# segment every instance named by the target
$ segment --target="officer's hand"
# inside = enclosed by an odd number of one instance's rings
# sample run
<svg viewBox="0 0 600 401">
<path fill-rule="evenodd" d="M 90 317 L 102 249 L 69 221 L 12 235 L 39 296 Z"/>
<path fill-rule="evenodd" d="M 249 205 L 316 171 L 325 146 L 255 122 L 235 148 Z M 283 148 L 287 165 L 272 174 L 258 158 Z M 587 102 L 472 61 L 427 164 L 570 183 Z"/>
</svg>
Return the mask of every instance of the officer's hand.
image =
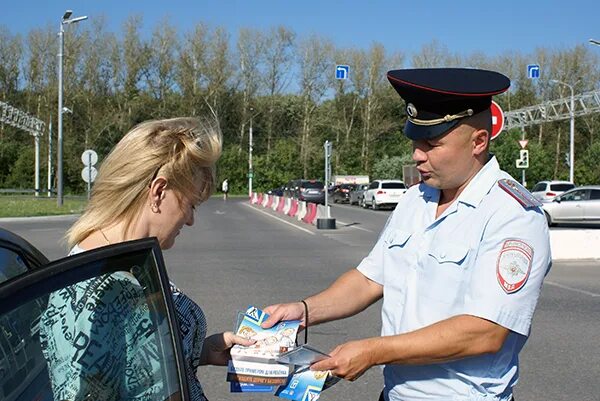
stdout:
<svg viewBox="0 0 600 401">
<path fill-rule="evenodd" d="M 281 321 L 290 320 L 301 320 L 300 328 L 306 327 L 305 316 L 304 317 L 305 311 L 303 303 L 299 302 L 295 302 L 296 303 L 278 304 L 269 306 L 263 309 L 264 312 L 270 315 L 268 319 L 264 321 L 261 325 L 262 328 L 269 328 Z"/>
<path fill-rule="evenodd" d="M 257 340 L 250 339 L 240 336 L 228 331 L 228 332 L 219 333 L 206 337 L 203 346 L 201 358 L 201 364 L 220 365 L 220 366 L 227 365 L 227 362 L 231 359 L 230 350 L 236 343 L 243 346 L 249 346 L 254 344 Z"/>
<path fill-rule="evenodd" d="M 373 353 L 372 349 L 373 345 L 371 339 L 364 339 L 366 340 L 352 341 L 338 346 L 330 353 L 331 357 L 313 364 L 310 368 L 312 370 L 325 371 L 330 370 L 332 375 L 351 381 L 353 381 L 360 377 L 363 373 L 375 364 L 372 358 Z"/>
</svg>

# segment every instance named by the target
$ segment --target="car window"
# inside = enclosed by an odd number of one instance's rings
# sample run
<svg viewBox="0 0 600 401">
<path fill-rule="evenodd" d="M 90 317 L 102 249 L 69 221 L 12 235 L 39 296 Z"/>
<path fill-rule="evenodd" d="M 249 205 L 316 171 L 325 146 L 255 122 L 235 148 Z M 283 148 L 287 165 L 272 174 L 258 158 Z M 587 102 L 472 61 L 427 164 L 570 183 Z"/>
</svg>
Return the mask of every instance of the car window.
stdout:
<svg viewBox="0 0 600 401">
<path fill-rule="evenodd" d="M 544 183 L 538 183 L 533 187 L 532 192 L 537 192 L 544 191 L 546 187 L 546 184 Z"/>
<path fill-rule="evenodd" d="M 575 190 L 562 195 L 561 196 L 561 201 L 580 201 L 586 199 L 586 191 L 588 190 Z"/>
<path fill-rule="evenodd" d="M 561 184 L 551 184 L 550 186 L 550 190 L 553 191 L 567 191 L 572 189 L 576 187 L 575 186 L 574 184 L 569 184 L 563 183 Z"/>
<path fill-rule="evenodd" d="M 369 186 L 369 189 L 374 189 L 378 188 L 379 182 L 375 181 L 376 182 L 372 182 Z"/>
<path fill-rule="evenodd" d="M 387 183 L 382 183 L 382 189 L 406 189 L 406 187 L 404 183 L 394 182 L 389 182 Z"/>
<path fill-rule="evenodd" d="M 596 190 L 597 189 L 592 189 L 590 195 L 590 200 L 600 200 L 600 189 Z"/>
<path fill-rule="evenodd" d="M 304 188 L 317 189 L 322 189 L 324 186 L 325 185 L 321 182 L 319 181 L 303 181 L 300 185 Z"/>
<path fill-rule="evenodd" d="M 0 283 L 24 273 L 28 270 L 27 266 L 21 255 L 10 249 L 4 247 L 0 247 Z"/>
<path fill-rule="evenodd" d="M 155 240 L 146 239 L 111 246 L 69 257 L 40 268 L 0 285 L 0 400 L 49 400 L 82 399 L 98 400 L 141 399 L 150 400 L 187 399 L 187 384 L 182 379 L 181 347 L 170 290 L 158 244 Z"/>
</svg>

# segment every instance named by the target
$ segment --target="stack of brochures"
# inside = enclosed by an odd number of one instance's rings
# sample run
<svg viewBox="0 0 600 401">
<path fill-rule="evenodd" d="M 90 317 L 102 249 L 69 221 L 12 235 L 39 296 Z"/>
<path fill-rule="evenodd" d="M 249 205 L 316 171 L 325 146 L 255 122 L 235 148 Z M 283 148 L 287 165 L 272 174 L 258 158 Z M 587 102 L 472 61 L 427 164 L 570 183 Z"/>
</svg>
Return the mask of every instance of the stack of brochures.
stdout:
<svg viewBox="0 0 600 401">
<path fill-rule="evenodd" d="M 336 380 L 327 380 L 328 372 L 309 371 L 310 364 L 330 356 L 305 344 L 299 347 L 294 346 L 300 322 L 296 321 L 282 321 L 268 329 L 263 329 L 260 324 L 268 318 L 267 314 L 253 306 L 249 306 L 237 328 L 237 335 L 256 340 L 255 344 L 247 347 L 236 345 L 231 349 L 231 359 L 228 364 L 227 377 L 232 392 L 273 392 L 280 397 L 292 400 L 317 400 L 323 388 L 331 386 Z"/>
</svg>

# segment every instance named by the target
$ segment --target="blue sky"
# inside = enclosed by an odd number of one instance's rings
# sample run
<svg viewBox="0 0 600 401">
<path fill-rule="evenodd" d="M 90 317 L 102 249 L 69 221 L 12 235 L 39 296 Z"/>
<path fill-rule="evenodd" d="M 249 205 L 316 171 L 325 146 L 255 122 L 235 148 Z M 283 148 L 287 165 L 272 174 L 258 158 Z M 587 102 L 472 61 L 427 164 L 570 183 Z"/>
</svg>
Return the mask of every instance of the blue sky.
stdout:
<svg viewBox="0 0 600 401">
<path fill-rule="evenodd" d="M 199 21 L 207 22 L 213 26 L 223 26 L 234 38 L 241 27 L 264 29 L 283 24 L 302 37 L 314 33 L 331 39 L 337 46 L 367 48 L 374 42 L 381 42 L 389 52 L 399 51 L 409 55 L 419 50 L 421 46 L 436 40 L 451 52 L 466 55 L 478 50 L 490 56 L 510 50 L 529 54 L 539 47 L 555 49 L 571 48 L 579 44 L 587 45 L 588 38 L 600 39 L 600 0 L 502 1 L 469 0 L 437 1 L 413 0 L 409 1 L 373 0 L 351 1 L 303 0 L 299 1 L 281 0 L 175 0 L 167 1 L 145 0 L 84 0 L 74 1 L 52 0 L 26 0 L 18 1 L 2 0 L 3 5 L 0 17 L 0 25 L 5 25 L 13 33 L 27 34 L 31 29 L 50 25 L 57 28 L 65 9 L 73 9 L 75 15 L 106 16 L 109 31 L 120 32 L 123 21 L 131 14 L 143 14 L 146 34 L 166 16 L 181 31 L 189 31 Z"/>
</svg>

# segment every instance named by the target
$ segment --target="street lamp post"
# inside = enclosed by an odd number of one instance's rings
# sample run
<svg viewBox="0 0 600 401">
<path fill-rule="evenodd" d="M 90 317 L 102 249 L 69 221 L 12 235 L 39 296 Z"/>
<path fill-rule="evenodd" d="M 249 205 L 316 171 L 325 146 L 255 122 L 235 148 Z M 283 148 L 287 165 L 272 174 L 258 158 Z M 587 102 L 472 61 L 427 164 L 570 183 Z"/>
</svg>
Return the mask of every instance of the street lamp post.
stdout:
<svg viewBox="0 0 600 401">
<path fill-rule="evenodd" d="M 569 181 L 574 183 L 574 117 L 575 113 L 574 108 L 574 90 L 573 86 L 561 81 L 553 79 L 551 82 L 564 85 L 569 88 L 571 93 L 570 102 L 570 140 L 569 163 Z"/>
<path fill-rule="evenodd" d="M 57 205 L 62 208 L 63 202 L 63 156 L 62 115 L 64 111 L 63 108 L 63 64 L 64 42 L 64 26 L 70 24 L 79 22 L 88 18 L 87 16 L 77 17 L 71 19 L 72 11 L 67 9 L 62 18 L 60 24 L 59 35 L 58 72 L 58 109 L 57 160 Z"/>
<path fill-rule="evenodd" d="M 252 162 L 253 142 L 253 128 L 252 124 L 253 120 L 253 113 L 254 109 L 250 107 L 250 114 L 249 137 L 249 166 L 248 179 L 249 197 L 252 198 L 253 182 L 253 166 Z"/>
</svg>

